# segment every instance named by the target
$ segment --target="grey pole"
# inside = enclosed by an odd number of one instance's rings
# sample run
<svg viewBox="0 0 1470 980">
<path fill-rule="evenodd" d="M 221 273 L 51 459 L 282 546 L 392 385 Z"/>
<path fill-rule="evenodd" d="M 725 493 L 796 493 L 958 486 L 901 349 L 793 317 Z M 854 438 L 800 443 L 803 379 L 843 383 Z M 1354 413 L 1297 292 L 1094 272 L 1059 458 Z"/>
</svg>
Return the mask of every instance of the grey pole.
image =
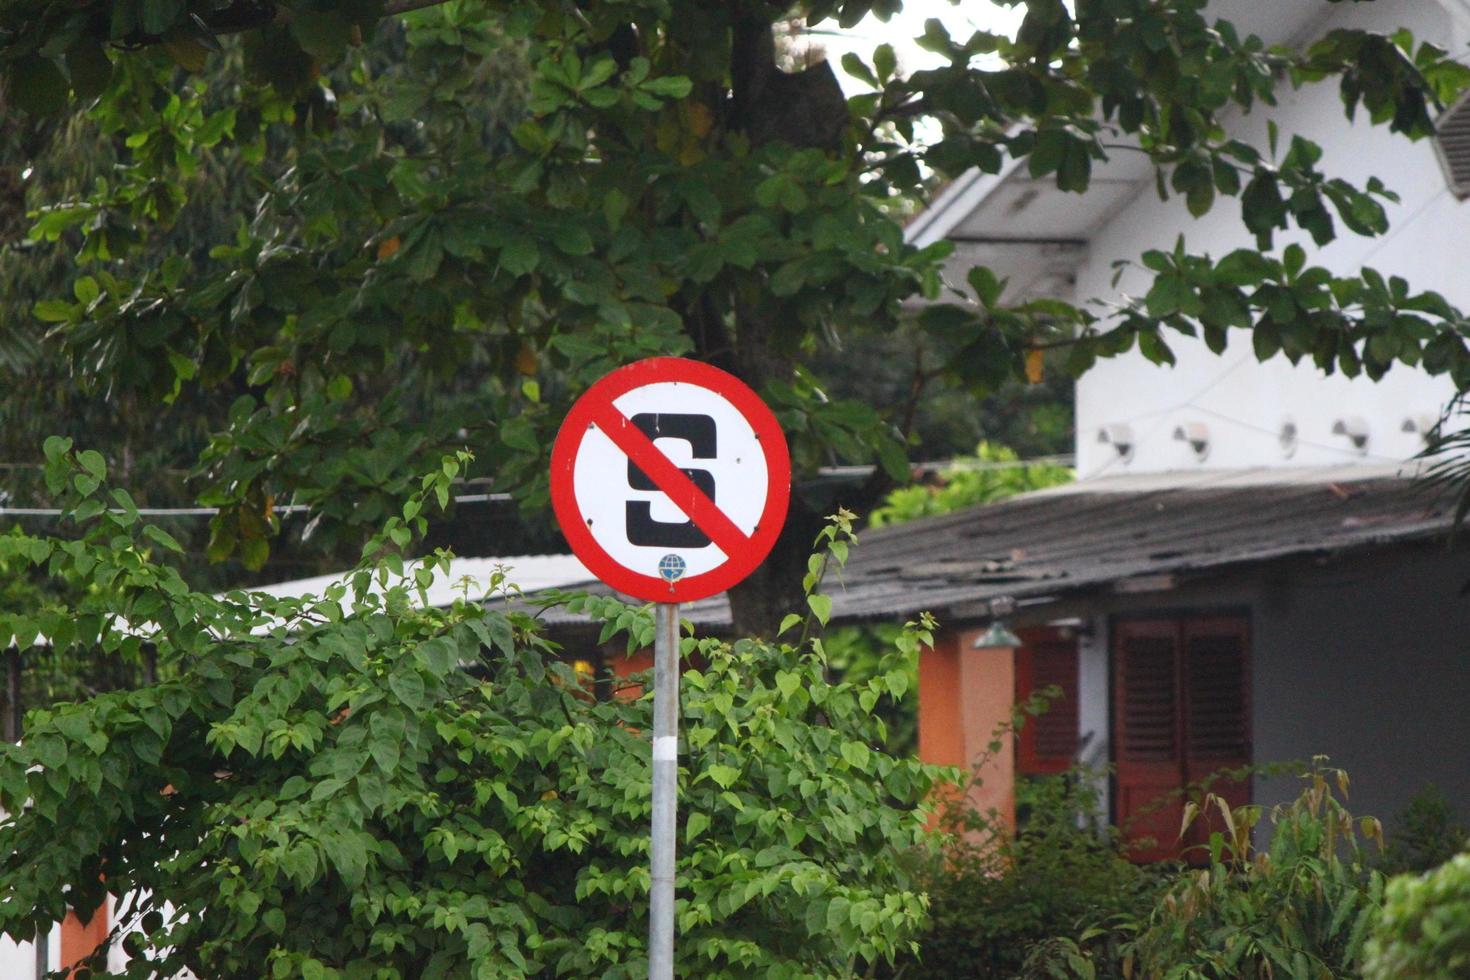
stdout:
<svg viewBox="0 0 1470 980">
<path fill-rule="evenodd" d="M 656 625 L 654 659 L 654 722 L 652 755 L 651 881 L 649 935 L 649 980 L 673 980 L 674 916 L 675 891 L 674 886 L 677 785 L 677 748 L 680 674 L 679 667 L 679 604 L 659 602 L 656 606 Z"/>
</svg>

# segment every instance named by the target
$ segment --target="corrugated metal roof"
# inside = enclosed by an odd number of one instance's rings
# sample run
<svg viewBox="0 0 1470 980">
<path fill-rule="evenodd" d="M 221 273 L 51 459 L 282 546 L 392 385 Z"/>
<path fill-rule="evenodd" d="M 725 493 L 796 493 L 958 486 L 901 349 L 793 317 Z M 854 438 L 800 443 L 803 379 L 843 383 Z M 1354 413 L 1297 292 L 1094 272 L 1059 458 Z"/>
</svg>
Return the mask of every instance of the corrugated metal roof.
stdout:
<svg viewBox="0 0 1470 980">
<path fill-rule="evenodd" d="M 496 557 L 454 557 L 447 573 L 436 570 L 432 581 L 425 590 L 429 607 L 449 606 L 455 599 L 467 597 L 478 598 L 485 595 L 495 574 L 503 571 L 507 582 L 526 592 L 568 587 L 592 581 L 592 575 L 575 556 L 563 554 Z M 243 591 L 263 593 L 280 598 L 294 598 L 323 595 L 327 588 L 336 583 L 350 583 L 354 571 L 348 571 L 250 588 Z M 375 580 L 370 591 L 380 595 L 383 590 Z M 416 606 L 419 597 L 415 594 L 412 598 Z M 344 600 L 344 610 L 349 606 L 349 600 Z"/>
<path fill-rule="evenodd" d="M 1451 524 L 1453 502 L 1421 482 L 1366 467 L 1323 470 L 1227 471 L 1162 474 L 1088 481 L 945 515 L 865 532 L 840 575 L 831 575 L 822 590 L 832 597 L 835 621 L 892 620 L 927 610 L 950 622 L 985 616 L 984 602 L 1001 597 L 1041 601 L 1108 588 L 1129 579 L 1180 573 L 1206 573 L 1303 554 L 1330 553 L 1443 535 Z M 683 615 L 709 630 L 730 626 L 729 609 L 723 595 L 686 606 Z M 574 623 L 582 618 L 551 609 L 544 618 L 550 623 Z"/>
</svg>

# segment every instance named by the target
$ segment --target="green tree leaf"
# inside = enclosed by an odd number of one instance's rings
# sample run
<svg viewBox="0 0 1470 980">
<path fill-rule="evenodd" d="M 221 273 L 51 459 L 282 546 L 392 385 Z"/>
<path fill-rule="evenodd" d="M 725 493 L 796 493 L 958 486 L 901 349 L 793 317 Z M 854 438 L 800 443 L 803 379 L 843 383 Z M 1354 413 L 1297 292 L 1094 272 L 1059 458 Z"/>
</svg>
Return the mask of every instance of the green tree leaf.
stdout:
<svg viewBox="0 0 1470 980">
<path fill-rule="evenodd" d="M 18 59 L 8 66 L 4 76 L 7 94 L 18 108 L 33 115 L 45 115 L 57 112 L 65 106 L 70 88 L 66 78 L 54 62 L 47 58 L 33 55 Z"/>
<path fill-rule="evenodd" d="M 822 594 L 812 594 L 807 596 L 807 603 L 813 614 L 821 624 L 826 625 L 830 618 L 832 606 L 832 601 L 830 597 Z"/>
</svg>

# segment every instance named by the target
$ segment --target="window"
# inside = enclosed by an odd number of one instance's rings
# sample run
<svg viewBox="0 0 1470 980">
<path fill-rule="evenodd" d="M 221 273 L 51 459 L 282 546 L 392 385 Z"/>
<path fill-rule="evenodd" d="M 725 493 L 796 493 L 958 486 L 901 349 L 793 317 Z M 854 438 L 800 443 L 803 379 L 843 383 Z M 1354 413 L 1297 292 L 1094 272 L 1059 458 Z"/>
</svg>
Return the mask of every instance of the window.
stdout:
<svg viewBox="0 0 1470 980">
<path fill-rule="evenodd" d="M 1187 787 L 1202 783 L 1220 771 L 1249 765 L 1251 758 L 1250 732 L 1249 629 L 1244 616 L 1154 618 L 1117 621 L 1113 630 L 1113 741 L 1116 770 L 1115 818 L 1131 840 L 1152 840 L 1133 853 L 1138 860 L 1156 860 L 1180 856 L 1196 860 L 1201 855 L 1188 849 L 1207 840 L 1215 821 L 1199 820 L 1182 842 L 1178 837 Z M 1208 788 L 1236 807 L 1249 802 L 1249 782 L 1215 778 Z"/>
</svg>

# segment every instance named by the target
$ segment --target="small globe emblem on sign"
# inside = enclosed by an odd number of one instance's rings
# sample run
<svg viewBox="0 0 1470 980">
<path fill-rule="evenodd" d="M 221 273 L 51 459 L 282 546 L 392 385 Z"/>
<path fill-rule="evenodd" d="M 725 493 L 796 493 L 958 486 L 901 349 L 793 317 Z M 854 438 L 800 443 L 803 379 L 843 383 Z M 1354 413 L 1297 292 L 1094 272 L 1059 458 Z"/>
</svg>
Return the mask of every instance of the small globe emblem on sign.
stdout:
<svg viewBox="0 0 1470 980">
<path fill-rule="evenodd" d="M 658 566 L 658 573 L 665 581 L 672 583 L 682 577 L 687 567 L 684 559 L 676 554 L 667 554 L 660 559 Z"/>
</svg>

